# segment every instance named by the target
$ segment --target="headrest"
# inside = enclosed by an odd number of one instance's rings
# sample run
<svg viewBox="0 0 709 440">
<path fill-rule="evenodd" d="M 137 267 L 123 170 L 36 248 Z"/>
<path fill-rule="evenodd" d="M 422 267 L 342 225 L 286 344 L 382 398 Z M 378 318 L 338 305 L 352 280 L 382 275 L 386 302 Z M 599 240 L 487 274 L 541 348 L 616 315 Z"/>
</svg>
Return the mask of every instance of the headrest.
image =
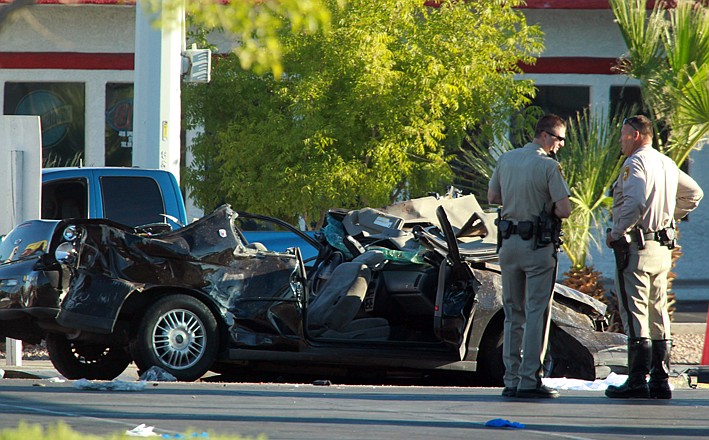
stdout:
<svg viewBox="0 0 709 440">
<path fill-rule="evenodd" d="M 370 208 L 364 208 L 359 210 L 349 212 L 344 218 L 342 223 L 347 234 L 354 236 L 361 234 L 365 236 L 378 235 L 390 235 L 397 236 L 399 231 L 403 226 L 404 222 L 403 218 L 389 214 Z"/>
</svg>

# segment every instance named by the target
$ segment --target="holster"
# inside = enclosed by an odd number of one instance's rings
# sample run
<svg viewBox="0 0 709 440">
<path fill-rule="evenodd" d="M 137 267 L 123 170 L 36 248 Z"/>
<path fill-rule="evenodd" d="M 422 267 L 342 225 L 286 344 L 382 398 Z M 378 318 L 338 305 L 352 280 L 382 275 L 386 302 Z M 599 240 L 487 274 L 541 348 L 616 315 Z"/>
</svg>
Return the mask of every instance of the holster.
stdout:
<svg viewBox="0 0 709 440">
<path fill-rule="evenodd" d="M 536 220 L 536 234 L 535 249 L 545 247 L 552 243 L 557 250 L 562 246 L 561 235 L 562 237 L 561 224 L 561 220 L 553 214 L 553 206 L 552 208 L 552 214 L 545 212 L 547 211 L 542 210 Z"/>
<path fill-rule="evenodd" d="M 657 232 L 657 236 L 658 240 L 662 246 L 666 246 L 670 249 L 674 249 L 676 246 L 676 231 L 673 227 L 669 227 L 661 230 Z"/>
<path fill-rule="evenodd" d="M 610 243 L 612 249 L 614 253 L 617 271 L 621 272 L 627 267 L 629 262 L 630 248 L 629 242 L 627 236 L 623 235 L 621 238 Z"/>
<path fill-rule="evenodd" d="M 505 233 L 509 233 L 508 229 L 510 224 L 500 224 L 504 221 L 501 218 L 501 210 L 499 207 L 497 210 L 497 217 L 494 222 L 497 227 L 497 247 L 496 252 L 500 253 L 499 252 L 502 245 L 503 238 L 503 228 L 505 229 Z"/>
<path fill-rule="evenodd" d="M 638 247 L 639 251 L 645 249 L 646 245 L 644 232 L 640 227 L 636 227 L 631 233 L 635 234 L 636 240 Z"/>
</svg>

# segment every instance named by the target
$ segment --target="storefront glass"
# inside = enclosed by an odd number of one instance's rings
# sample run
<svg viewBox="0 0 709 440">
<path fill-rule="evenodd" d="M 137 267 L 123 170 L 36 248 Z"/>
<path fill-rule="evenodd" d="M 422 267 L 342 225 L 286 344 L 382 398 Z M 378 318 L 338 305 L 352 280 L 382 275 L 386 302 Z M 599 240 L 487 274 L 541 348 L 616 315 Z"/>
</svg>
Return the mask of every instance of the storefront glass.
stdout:
<svg viewBox="0 0 709 440">
<path fill-rule="evenodd" d="M 6 82 L 4 90 L 4 107 L 3 111 L 5 115 L 35 115 L 40 116 L 41 123 L 43 167 L 51 167 L 79 165 L 83 161 L 85 149 L 85 87 L 83 83 L 41 82 Z"/>
<path fill-rule="evenodd" d="M 124 166 L 128 167 L 132 166 L 133 129 L 133 84 L 117 83 L 107 83 L 106 88 L 105 139 L 105 166 Z"/>
</svg>

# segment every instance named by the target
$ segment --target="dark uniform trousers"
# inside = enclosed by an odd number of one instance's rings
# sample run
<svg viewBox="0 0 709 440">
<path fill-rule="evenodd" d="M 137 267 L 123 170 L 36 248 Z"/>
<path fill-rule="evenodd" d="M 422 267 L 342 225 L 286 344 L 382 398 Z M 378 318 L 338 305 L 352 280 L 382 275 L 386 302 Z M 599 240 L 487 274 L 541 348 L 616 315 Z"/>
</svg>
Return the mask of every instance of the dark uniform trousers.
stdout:
<svg viewBox="0 0 709 440">
<path fill-rule="evenodd" d="M 499 252 L 502 276 L 503 294 L 503 307 L 505 314 L 504 328 L 503 359 L 506 369 L 504 377 L 505 386 L 522 389 L 533 389 L 540 385 L 543 372 L 543 360 L 547 345 L 551 311 L 552 294 L 557 272 L 557 258 L 554 246 L 550 245 L 534 250 L 535 239 L 525 240 L 514 234 L 503 241 Z"/>
</svg>

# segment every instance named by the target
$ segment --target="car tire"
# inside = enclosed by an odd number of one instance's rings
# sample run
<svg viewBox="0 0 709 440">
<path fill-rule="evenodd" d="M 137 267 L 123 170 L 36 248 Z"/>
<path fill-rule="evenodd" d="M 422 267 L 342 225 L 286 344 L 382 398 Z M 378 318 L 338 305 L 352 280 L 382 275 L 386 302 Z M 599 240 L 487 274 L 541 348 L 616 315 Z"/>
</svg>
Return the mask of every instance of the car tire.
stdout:
<svg viewBox="0 0 709 440">
<path fill-rule="evenodd" d="M 147 309 L 146 313 L 140 317 L 135 337 L 131 340 L 130 350 L 139 371 L 144 372 L 153 367 L 157 367 L 173 375 L 178 381 L 195 381 L 205 374 L 213 364 L 216 358 L 219 344 L 216 319 L 209 309 L 198 299 L 185 295 L 170 295 L 160 299 Z"/>
<path fill-rule="evenodd" d="M 495 328 L 486 333 L 480 345 L 478 364 L 478 368 L 480 379 L 485 385 L 492 386 L 504 386 L 503 378 L 505 370 L 503 359 L 503 348 L 504 334 L 502 328 L 498 329 Z"/>
<path fill-rule="evenodd" d="M 50 359 L 56 370 L 66 378 L 70 380 L 84 379 L 93 380 L 112 380 L 121 374 L 132 361 L 128 352 L 122 347 L 117 347 L 82 341 L 69 341 L 64 334 L 48 334 L 46 344 Z"/>
<path fill-rule="evenodd" d="M 491 329 L 490 335 L 486 334 L 480 346 L 479 370 L 481 379 L 487 386 L 504 386 L 504 379 L 505 367 L 503 359 L 503 354 L 504 332 L 502 329 Z M 555 341 L 554 335 L 554 326 L 552 325 L 545 358 L 543 365 L 544 373 L 544 377 L 552 377 L 552 372 L 554 368 L 554 362 L 551 354 L 552 350 L 552 345 Z"/>
</svg>

